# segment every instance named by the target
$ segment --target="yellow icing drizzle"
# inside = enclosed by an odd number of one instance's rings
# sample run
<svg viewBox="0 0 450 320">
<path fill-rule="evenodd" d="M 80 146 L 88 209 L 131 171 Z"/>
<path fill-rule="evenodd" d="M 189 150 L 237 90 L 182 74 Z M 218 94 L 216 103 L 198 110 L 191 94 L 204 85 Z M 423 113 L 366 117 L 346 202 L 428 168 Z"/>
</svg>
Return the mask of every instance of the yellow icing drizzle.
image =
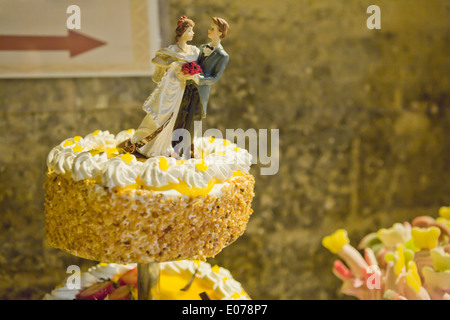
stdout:
<svg viewBox="0 0 450 320">
<path fill-rule="evenodd" d="M 220 269 L 221 268 L 217 265 L 215 265 L 211 268 L 213 272 L 218 273 L 219 273 Z"/>
<path fill-rule="evenodd" d="M 190 279 L 190 276 L 179 274 L 172 274 L 166 271 L 167 270 L 162 270 L 160 276 L 160 298 L 164 300 L 201 300 L 199 293 L 206 292 L 212 300 L 219 300 L 219 298 L 214 291 L 212 287 L 207 285 L 201 278 L 195 277 L 189 288 L 189 290 L 185 291 L 181 291 L 180 289 L 186 286 Z"/>
<path fill-rule="evenodd" d="M 63 146 L 65 147 L 70 146 L 73 144 L 73 141 L 69 140 L 66 140 Z"/>
<path fill-rule="evenodd" d="M 238 299 L 241 295 L 240 294 L 236 292 L 236 294 L 235 292 L 232 296 L 231 294 L 231 298 L 236 299 Z"/>
<path fill-rule="evenodd" d="M 204 161 L 203 159 L 202 161 L 196 164 L 195 166 L 197 170 L 202 171 L 206 171 L 208 167 L 207 166 L 205 162 Z"/>
<path fill-rule="evenodd" d="M 159 168 L 164 171 L 168 170 L 169 168 L 168 162 L 166 158 L 162 157 L 163 158 L 160 158 L 159 164 Z"/>
<path fill-rule="evenodd" d="M 124 153 L 121 157 L 121 160 L 125 161 L 128 164 L 132 161 L 133 157 L 131 154 L 127 153 L 125 155 Z"/>
<path fill-rule="evenodd" d="M 100 153 L 100 150 L 94 149 L 90 150 L 89 149 L 89 153 L 93 156 L 94 156 Z"/>
<path fill-rule="evenodd" d="M 83 148 L 77 144 L 73 149 L 74 152 L 79 152 L 83 150 Z"/>
<path fill-rule="evenodd" d="M 178 183 L 170 183 L 162 187 L 158 187 L 146 186 L 138 176 L 137 184 L 142 186 L 144 189 L 154 191 L 160 191 L 175 190 L 185 195 L 193 197 L 198 196 L 204 196 L 208 194 L 212 189 L 216 183 L 221 183 L 222 181 L 214 177 L 204 188 L 189 187 L 186 182 L 182 181 Z M 240 170 L 236 170 L 238 171 L 233 172 L 233 177 L 240 176 L 245 176 Z"/>
<path fill-rule="evenodd" d="M 120 190 L 129 189 L 140 189 L 140 187 L 141 187 L 139 183 L 135 183 L 124 187 L 117 187 L 117 190 L 122 191 Z"/>
<path fill-rule="evenodd" d="M 112 147 L 107 147 L 105 151 L 107 152 L 105 153 L 112 154 L 118 154 L 119 152 L 117 148 L 114 147 L 110 148 Z"/>
<path fill-rule="evenodd" d="M 233 176 L 232 177 L 240 176 L 244 176 L 244 175 L 240 170 L 236 170 L 238 171 L 233 172 Z"/>
<path fill-rule="evenodd" d="M 213 187 L 216 182 L 216 179 L 212 179 L 208 184 L 208 185 L 202 188 L 190 187 L 188 186 L 186 182 L 182 181 L 179 182 L 181 183 L 170 183 L 165 186 L 159 187 L 153 187 L 143 186 L 145 190 L 160 191 L 165 191 L 174 189 L 175 190 L 185 195 L 193 197 L 206 195 L 211 191 Z"/>
<path fill-rule="evenodd" d="M 116 157 L 119 153 L 118 149 L 114 147 L 107 147 L 105 148 L 97 149 L 93 149 L 89 150 L 89 153 L 93 156 L 94 156 L 103 152 L 105 152 L 107 155 L 108 160 L 110 158 Z M 124 160 L 126 159 L 121 159 Z"/>
</svg>

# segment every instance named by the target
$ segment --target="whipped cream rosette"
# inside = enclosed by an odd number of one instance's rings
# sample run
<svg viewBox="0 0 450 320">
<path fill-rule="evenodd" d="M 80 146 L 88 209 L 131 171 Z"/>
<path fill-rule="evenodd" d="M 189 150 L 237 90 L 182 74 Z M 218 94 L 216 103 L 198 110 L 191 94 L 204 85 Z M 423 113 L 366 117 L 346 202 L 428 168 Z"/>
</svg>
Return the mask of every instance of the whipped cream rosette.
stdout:
<svg viewBox="0 0 450 320">
<path fill-rule="evenodd" d="M 84 147 L 90 150 L 94 149 L 102 151 L 106 151 L 108 147 L 109 148 L 115 148 L 116 146 L 116 141 L 115 136 L 108 131 L 105 131 L 97 130 L 93 132 L 84 137 L 83 142 Z"/>
<path fill-rule="evenodd" d="M 109 159 L 104 166 L 105 168 L 102 175 L 102 184 L 108 188 L 121 187 L 127 187 L 136 185 L 136 180 L 142 167 L 142 163 L 138 161 L 134 155 L 128 154 L 119 155 Z"/>
<path fill-rule="evenodd" d="M 74 181 L 78 181 L 88 179 L 96 179 L 102 176 L 102 172 L 104 171 L 106 163 L 108 162 L 107 153 L 98 153 L 94 155 L 90 152 L 81 152 L 73 159 L 72 172 L 72 177 Z"/>
<path fill-rule="evenodd" d="M 142 182 L 145 186 L 149 186 L 160 187 L 166 186 L 172 183 L 179 183 L 179 180 L 182 176 L 182 170 L 181 166 L 177 164 L 177 161 L 173 158 L 159 157 L 155 157 L 149 159 L 144 162 L 139 176 Z"/>
<path fill-rule="evenodd" d="M 127 129 L 129 130 L 124 130 L 118 133 L 115 137 L 115 145 L 119 145 L 120 143 L 132 138 L 134 136 L 135 132 L 135 130 L 133 129 Z"/>
<path fill-rule="evenodd" d="M 71 174 L 72 170 L 73 162 L 78 152 L 84 150 L 78 145 L 73 148 L 69 147 L 63 147 L 59 146 L 54 149 L 49 156 L 47 162 L 49 163 L 49 167 L 53 168 L 56 172 L 63 175 L 66 174 Z"/>
<path fill-rule="evenodd" d="M 207 186 L 209 182 L 213 179 L 211 168 L 207 166 L 203 160 L 195 159 L 190 159 L 183 163 L 184 170 L 182 171 L 182 175 L 181 179 L 191 188 L 193 187 L 198 188 L 202 188 Z"/>
</svg>

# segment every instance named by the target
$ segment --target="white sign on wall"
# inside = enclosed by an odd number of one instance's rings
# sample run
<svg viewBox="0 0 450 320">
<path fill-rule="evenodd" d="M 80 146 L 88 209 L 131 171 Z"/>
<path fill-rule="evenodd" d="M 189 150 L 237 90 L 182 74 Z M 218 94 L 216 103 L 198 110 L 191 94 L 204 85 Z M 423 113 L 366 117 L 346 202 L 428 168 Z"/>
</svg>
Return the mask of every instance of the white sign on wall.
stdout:
<svg viewBox="0 0 450 320">
<path fill-rule="evenodd" d="M 161 43 L 160 25 L 158 9 L 158 0 L 7 0 L 0 0 L 0 78 L 51 77 L 116 76 L 149 76 L 153 71 L 151 60 Z"/>
</svg>

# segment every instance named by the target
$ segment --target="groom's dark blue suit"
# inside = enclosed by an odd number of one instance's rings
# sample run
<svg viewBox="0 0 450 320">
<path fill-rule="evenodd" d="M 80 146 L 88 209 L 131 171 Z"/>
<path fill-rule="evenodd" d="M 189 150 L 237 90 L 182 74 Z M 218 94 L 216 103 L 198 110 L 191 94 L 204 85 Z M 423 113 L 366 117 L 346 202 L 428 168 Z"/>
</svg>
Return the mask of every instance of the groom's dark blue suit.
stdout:
<svg viewBox="0 0 450 320">
<path fill-rule="evenodd" d="M 203 73 L 199 78 L 198 85 L 192 80 L 188 80 L 186 87 L 175 124 L 174 129 L 182 128 L 189 131 L 193 140 L 194 137 L 194 122 L 206 117 L 210 90 L 210 86 L 216 83 L 222 75 L 229 60 L 229 56 L 220 44 L 209 56 L 204 55 L 205 43 L 199 47 L 200 53 L 196 63 L 200 65 Z"/>
</svg>

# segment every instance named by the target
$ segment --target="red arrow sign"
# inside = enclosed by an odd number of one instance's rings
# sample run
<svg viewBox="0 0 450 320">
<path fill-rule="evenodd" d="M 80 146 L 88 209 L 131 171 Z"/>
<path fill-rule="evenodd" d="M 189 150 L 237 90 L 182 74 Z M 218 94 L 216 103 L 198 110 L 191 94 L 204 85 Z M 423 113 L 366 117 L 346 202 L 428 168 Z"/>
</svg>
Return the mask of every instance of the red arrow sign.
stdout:
<svg viewBox="0 0 450 320">
<path fill-rule="evenodd" d="M 105 45 L 106 43 L 76 32 L 72 30 L 68 30 L 68 36 L 24 36 L 0 35 L 0 50 L 8 51 L 27 50 L 41 50 L 45 51 L 49 50 L 53 51 L 58 50 L 68 50 L 70 53 L 70 57 L 72 57 L 101 46 Z"/>
</svg>

